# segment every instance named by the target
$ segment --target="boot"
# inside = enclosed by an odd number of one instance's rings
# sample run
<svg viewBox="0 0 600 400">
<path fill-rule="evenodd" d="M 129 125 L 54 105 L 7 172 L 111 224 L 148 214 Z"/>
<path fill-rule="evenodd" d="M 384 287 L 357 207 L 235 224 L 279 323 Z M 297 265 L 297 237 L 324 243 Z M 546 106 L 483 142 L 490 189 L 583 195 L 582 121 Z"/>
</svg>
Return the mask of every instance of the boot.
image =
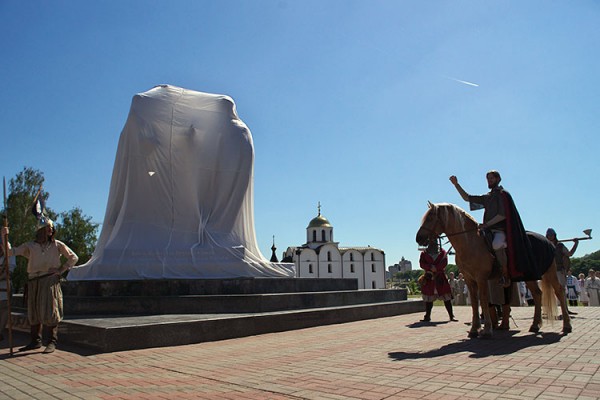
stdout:
<svg viewBox="0 0 600 400">
<path fill-rule="evenodd" d="M 496 258 L 500 264 L 502 268 L 502 276 L 499 282 L 504 288 L 510 287 L 511 283 L 510 276 L 508 270 L 508 261 L 506 253 L 506 249 L 502 248 L 493 251 L 495 251 Z"/>
<path fill-rule="evenodd" d="M 448 301 L 444 301 L 444 304 L 449 316 L 450 321 L 459 321 L 454 317 L 452 305 L 450 300 L 446 300 Z"/>
<path fill-rule="evenodd" d="M 23 347 L 19 348 L 19 351 L 26 351 L 38 349 L 42 347 L 41 336 L 41 324 L 36 324 L 34 325 L 30 325 L 30 330 L 31 342 L 27 345 Z"/>
<path fill-rule="evenodd" d="M 57 342 L 58 325 L 53 325 L 55 326 L 44 326 L 45 335 L 43 335 L 47 338 L 48 342 L 48 343 L 43 353 L 51 353 L 55 351 Z"/>
<path fill-rule="evenodd" d="M 431 321 L 431 313 L 433 306 L 433 302 L 425 302 L 426 310 L 426 312 L 424 318 L 420 321 L 423 322 L 427 322 Z"/>
</svg>

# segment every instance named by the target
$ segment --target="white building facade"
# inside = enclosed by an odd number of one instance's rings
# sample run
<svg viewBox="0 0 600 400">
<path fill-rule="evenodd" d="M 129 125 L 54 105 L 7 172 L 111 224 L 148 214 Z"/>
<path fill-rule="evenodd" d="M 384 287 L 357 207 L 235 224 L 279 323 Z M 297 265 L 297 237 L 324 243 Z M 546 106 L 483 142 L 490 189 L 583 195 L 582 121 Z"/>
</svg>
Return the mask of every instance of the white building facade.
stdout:
<svg viewBox="0 0 600 400">
<path fill-rule="evenodd" d="M 319 210 L 318 216 L 312 219 L 306 229 L 307 235 L 305 244 L 298 247 L 289 247 L 284 254 L 284 260 L 295 264 L 297 278 L 340 278 L 357 279 L 359 289 L 385 289 L 385 254 L 382 250 L 370 247 L 339 247 L 339 243 L 333 241 L 333 227 L 327 219 L 321 215 Z"/>
</svg>

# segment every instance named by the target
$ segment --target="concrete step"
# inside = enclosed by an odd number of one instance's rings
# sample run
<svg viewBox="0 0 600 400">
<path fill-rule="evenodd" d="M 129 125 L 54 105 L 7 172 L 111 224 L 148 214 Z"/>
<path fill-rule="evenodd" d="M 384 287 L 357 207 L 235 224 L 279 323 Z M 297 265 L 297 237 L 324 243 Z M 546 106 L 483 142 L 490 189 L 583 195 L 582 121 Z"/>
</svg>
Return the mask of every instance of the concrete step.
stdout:
<svg viewBox="0 0 600 400">
<path fill-rule="evenodd" d="M 81 317 L 65 319 L 59 326 L 60 340 L 92 348 L 101 352 L 109 352 L 156 347 L 170 346 L 221 340 L 333 324 L 419 312 L 425 310 L 422 300 L 405 300 L 405 301 L 295 310 L 260 313 L 230 314 L 180 314 L 122 317 L 107 316 L 103 317 Z"/>
<path fill-rule="evenodd" d="M 328 307 L 259 313 L 197 314 L 178 314 L 139 316 L 116 316 L 112 315 L 72 316 L 66 317 L 59 326 L 59 341 L 86 347 L 101 352 L 111 352 L 156 347 L 162 347 L 214 341 L 333 324 L 392 316 L 423 311 L 424 307 L 422 300 L 410 300 L 364 304 L 348 306 Z M 25 313 L 13 312 L 13 329 L 28 333 L 29 327 Z"/>
<path fill-rule="evenodd" d="M 381 290 L 357 290 L 357 281 L 353 279 L 295 279 L 267 278 L 247 279 L 223 280 L 175 280 L 66 282 L 63 286 L 65 319 L 59 326 L 59 340 L 105 352 L 178 345 L 220 340 L 289 330 L 411 313 L 424 311 L 422 300 L 407 300 L 407 292 L 403 289 Z M 23 295 L 13 295 L 13 326 L 18 330 L 29 331 Z"/>
<path fill-rule="evenodd" d="M 340 306 L 375 303 L 401 301 L 407 299 L 406 291 L 400 290 L 355 290 L 353 291 L 286 293 L 252 294 L 244 295 L 203 295 L 181 296 L 135 296 L 89 297 L 65 296 L 64 307 L 65 315 L 117 314 L 138 315 L 169 314 L 243 313 L 256 313 L 289 310 Z"/>
<path fill-rule="evenodd" d="M 64 281 L 61 286 L 64 296 L 163 296 L 186 295 L 222 295 L 245 294 L 288 293 L 358 290 L 358 279 L 317 278 L 233 278 L 231 279 L 164 279 L 130 280 L 80 281 Z"/>
</svg>

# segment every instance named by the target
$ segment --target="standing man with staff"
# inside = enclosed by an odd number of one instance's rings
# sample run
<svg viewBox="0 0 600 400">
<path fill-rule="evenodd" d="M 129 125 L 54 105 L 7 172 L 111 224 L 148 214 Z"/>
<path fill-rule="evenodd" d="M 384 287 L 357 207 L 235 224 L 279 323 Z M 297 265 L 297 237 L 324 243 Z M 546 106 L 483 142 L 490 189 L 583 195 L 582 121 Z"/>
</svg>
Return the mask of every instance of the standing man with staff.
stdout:
<svg viewBox="0 0 600 400">
<path fill-rule="evenodd" d="M 62 242 L 54 238 L 55 230 L 53 221 L 44 214 L 43 204 L 38 201 L 37 208 L 34 204 L 34 214 L 38 219 L 36 235 L 35 240 L 12 248 L 8 240 L 9 229 L 5 226 L 1 231 L 2 240 L 7 246 L 9 256 L 16 255 L 28 258 L 27 271 L 28 275 L 27 292 L 27 313 L 30 326 L 31 342 L 27 345 L 19 349 L 19 351 L 27 351 L 42 348 L 42 325 L 44 329 L 44 335 L 48 342 L 43 353 L 52 353 L 56 348 L 58 337 L 58 324 L 63 318 L 63 299 L 60 284 L 61 275 L 75 265 L 79 257 L 67 246 Z M 67 261 L 62 265 L 61 256 Z"/>
</svg>

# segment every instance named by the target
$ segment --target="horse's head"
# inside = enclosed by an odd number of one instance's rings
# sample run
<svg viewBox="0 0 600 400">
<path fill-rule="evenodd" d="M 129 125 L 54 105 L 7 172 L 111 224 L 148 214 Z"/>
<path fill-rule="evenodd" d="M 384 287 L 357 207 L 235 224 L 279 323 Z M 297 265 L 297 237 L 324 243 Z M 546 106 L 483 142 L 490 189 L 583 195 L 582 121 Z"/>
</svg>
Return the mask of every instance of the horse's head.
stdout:
<svg viewBox="0 0 600 400">
<path fill-rule="evenodd" d="M 424 246 L 428 245 L 431 237 L 436 237 L 440 236 L 443 232 L 443 227 L 440 220 L 439 215 L 439 206 L 430 202 L 428 202 L 429 209 L 425 214 L 422 219 L 421 225 L 417 233 L 416 238 L 416 242 L 420 245 Z"/>
</svg>

